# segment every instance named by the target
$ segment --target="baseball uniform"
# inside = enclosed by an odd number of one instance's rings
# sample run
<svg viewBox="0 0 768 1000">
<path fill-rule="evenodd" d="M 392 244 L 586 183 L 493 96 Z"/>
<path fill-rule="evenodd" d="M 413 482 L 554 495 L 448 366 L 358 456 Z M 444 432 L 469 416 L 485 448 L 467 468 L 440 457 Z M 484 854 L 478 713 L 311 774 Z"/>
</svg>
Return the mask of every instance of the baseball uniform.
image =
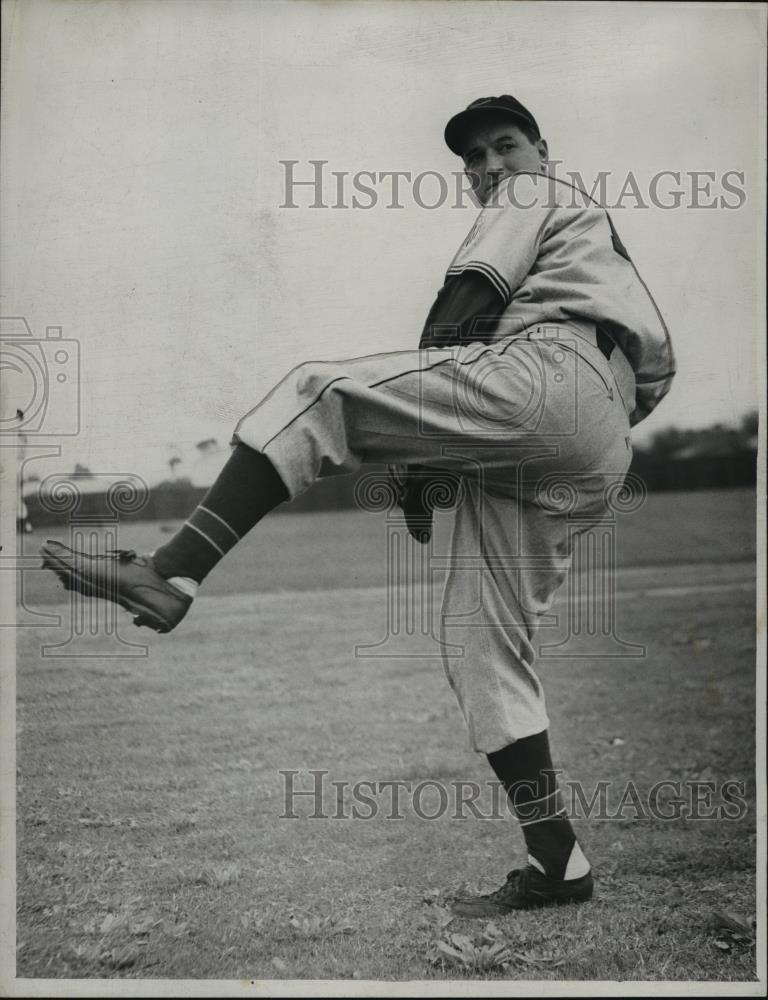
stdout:
<svg viewBox="0 0 768 1000">
<path fill-rule="evenodd" d="M 408 463 L 459 473 L 466 484 L 453 529 L 451 566 L 445 585 L 441 618 L 447 642 L 464 645 L 464 657 L 445 659 L 445 668 L 466 720 L 472 748 L 487 754 L 548 726 L 543 693 L 534 669 L 534 632 L 567 572 L 571 556 L 567 517 L 580 512 L 598 515 L 606 508 L 606 490 L 623 479 L 631 460 L 630 425 L 644 418 L 667 392 L 675 369 L 668 333 L 653 301 L 620 243 L 605 210 L 574 197 L 574 188 L 543 175 L 527 174 L 509 178 L 492 204 L 484 207 L 448 269 L 446 285 L 469 270 L 483 275 L 497 291 L 504 308 L 487 340 L 423 350 L 385 353 L 337 362 L 310 362 L 296 367 L 236 427 L 234 439 L 269 457 L 293 498 L 320 477 L 353 472 L 363 463 Z M 562 508 L 562 485 L 571 486 L 576 507 Z M 607 335 L 614 346 L 608 359 L 598 344 Z"/>
<path fill-rule="evenodd" d="M 477 918 L 550 903 L 587 901 L 594 890 L 590 867 L 567 816 L 554 778 L 544 695 L 535 670 L 535 635 L 571 563 L 575 524 L 590 524 L 604 515 L 631 462 L 630 427 L 650 414 L 669 389 L 676 368 L 666 326 L 605 211 L 574 187 L 538 172 L 548 150 L 531 113 L 511 95 L 479 99 L 449 121 L 444 137 L 475 177 L 485 205 L 453 259 L 416 350 L 299 365 L 236 425 L 233 454 L 206 496 L 171 540 L 147 557 L 126 549 L 97 559 L 51 540 L 43 549 L 44 562 L 72 589 L 117 601 L 136 615 L 135 621 L 166 633 L 187 614 L 197 587 L 222 556 L 271 509 L 306 490 L 317 478 L 351 472 L 368 462 L 401 468 L 407 488 L 413 466 L 461 481 L 440 619 L 446 645 L 445 670 L 465 718 L 471 748 L 486 755 L 523 826 L 529 864 L 508 874 L 506 885 L 491 894 L 453 900 L 454 913 Z M 408 488 L 399 498 L 409 519 Z"/>
</svg>

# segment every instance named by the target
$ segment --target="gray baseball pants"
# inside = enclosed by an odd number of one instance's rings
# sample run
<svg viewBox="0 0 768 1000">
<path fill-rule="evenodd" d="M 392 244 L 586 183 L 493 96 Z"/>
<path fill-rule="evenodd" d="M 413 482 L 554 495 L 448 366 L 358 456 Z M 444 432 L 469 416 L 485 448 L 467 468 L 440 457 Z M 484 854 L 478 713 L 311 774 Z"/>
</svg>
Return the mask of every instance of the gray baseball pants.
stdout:
<svg viewBox="0 0 768 1000">
<path fill-rule="evenodd" d="M 320 477 L 355 472 L 363 463 L 416 464 L 459 474 L 463 489 L 455 514 L 450 559 L 441 608 L 441 630 L 447 644 L 464 646 L 464 656 L 444 658 L 445 670 L 467 723 L 470 747 L 486 754 L 548 728 L 544 694 L 534 668 L 534 632 L 570 567 L 573 516 L 599 517 L 607 511 L 608 491 L 622 481 L 631 461 L 629 413 L 634 409 L 635 380 L 629 363 L 617 347 L 608 361 L 596 345 L 594 326 L 580 324 L 538 326 L 494 343 L 379 354 L 335 362 L 308 362 L 293 369 L 237 426 L 233 438 L 269 456 L 293 499 Z"/>
</svg>

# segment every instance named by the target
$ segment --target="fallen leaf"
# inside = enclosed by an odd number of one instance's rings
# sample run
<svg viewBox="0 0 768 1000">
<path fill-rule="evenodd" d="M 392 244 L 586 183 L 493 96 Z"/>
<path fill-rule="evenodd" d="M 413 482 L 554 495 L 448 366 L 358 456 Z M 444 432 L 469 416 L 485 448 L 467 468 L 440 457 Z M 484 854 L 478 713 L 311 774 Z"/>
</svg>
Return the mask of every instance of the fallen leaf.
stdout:
<svg viewBox="0 0 768 1000">
<path fill-rule="evenodd" d="M 461 951 L 460 951 L 443 941 L 437 941 L 437 948 L 443 953 L 453 958 L 461 960 L 463 956 Z"/>
<path fill-rule="evenodd" d="M 473 945 L 472 939 L 467 935 L 456 933 L 450 935 L 450 939 L 457 948 L 471 948 Z"/>
<path fill-rule="evenodd" d="M 115 949 L 106 955 L 106 964 L 117 970 L 129 967 L 135 963 L 139 956 L 137 951 L 129 946 L 121 949 Z"/>
<path fill-rule="evenodd" d="M 445 907 L 434 907 L 433 914 L 434 918 L 439 928 L 442 929 L 448 926 L 455 918 L 453 913 Z"/>
<path fill-rule="evenodd" d="M 503 936 L 503 933 L 496 923 L 492 921 L 488 921 L 484 930 L 484 936 L 492 940 Z"/>
<path fill-rule="evenodd" d="M 726 911 L 714 910 L 711 915 L 712 923 L 715 929 L 727 929 L 733 933 L 747 937 L 751 936 L 751 927 L 737 915 Z"/>
</svg>

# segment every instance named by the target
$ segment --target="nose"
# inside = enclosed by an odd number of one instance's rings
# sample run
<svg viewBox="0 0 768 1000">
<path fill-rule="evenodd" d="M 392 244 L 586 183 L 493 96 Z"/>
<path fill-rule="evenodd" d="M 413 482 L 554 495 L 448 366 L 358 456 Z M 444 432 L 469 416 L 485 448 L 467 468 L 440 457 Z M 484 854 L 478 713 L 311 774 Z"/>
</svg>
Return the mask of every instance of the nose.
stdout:
<svg viewBox="0 0 768 1000">
<path fill-rule="evenodd" d="M 489 174 L 497 175 L 501 173 L 504 166 L 503 159 L 494 149 L 488 152 L 486 160 L 486 173 Z"/>
</svg>

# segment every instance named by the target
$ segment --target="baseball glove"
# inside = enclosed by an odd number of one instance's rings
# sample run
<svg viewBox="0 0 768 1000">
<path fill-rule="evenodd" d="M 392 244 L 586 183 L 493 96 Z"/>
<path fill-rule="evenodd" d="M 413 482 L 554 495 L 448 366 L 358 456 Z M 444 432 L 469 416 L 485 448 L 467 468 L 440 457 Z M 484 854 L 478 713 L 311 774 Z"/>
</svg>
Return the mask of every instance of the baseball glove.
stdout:
<svg viewBox="0 0 768 1000">
<path fill-rule="evenodd" d="M 417 465 L 396 466 L 390 464 L 388 471 L 394 488 L 397 504 L 403 511 L 408 531 L 417 542 L 425 544 L 431 540 L 434 509 L 443 510 L 455 505 L 460 484 L 458 474 Z"/>
</svg>

